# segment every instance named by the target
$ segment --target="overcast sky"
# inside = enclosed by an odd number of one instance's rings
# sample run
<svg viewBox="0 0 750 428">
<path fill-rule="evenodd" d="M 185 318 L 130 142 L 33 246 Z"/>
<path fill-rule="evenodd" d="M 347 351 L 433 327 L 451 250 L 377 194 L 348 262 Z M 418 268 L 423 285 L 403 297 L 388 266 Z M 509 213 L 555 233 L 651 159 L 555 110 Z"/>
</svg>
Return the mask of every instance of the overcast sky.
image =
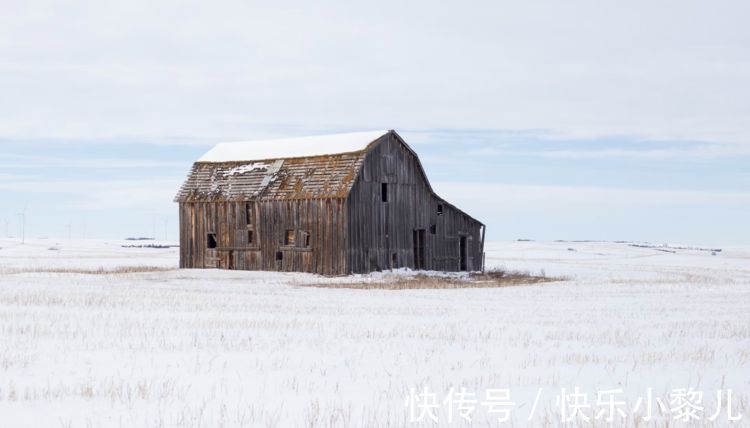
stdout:
<svg viewBox="0 0 750 428">
<path fill-rule="evenodd" d="M 18 234 L 18 212 L 27 206 L 31 236 L 80 236 L 112 238 L 159 233 L 176 239 L 176 206 L 170 201 L 192 162 L 217 141 L 390 128 L 398 130 L 420 154 L 437 192 L 485 222 L 491 239 L 616 239 L 715 244 L 750 243 L 750 25 L 750 1 L 677 1 L 369 2 L 151 2 L 10 2 L 0 0 L 0 217 L 10 234 Z"/>
</svg>

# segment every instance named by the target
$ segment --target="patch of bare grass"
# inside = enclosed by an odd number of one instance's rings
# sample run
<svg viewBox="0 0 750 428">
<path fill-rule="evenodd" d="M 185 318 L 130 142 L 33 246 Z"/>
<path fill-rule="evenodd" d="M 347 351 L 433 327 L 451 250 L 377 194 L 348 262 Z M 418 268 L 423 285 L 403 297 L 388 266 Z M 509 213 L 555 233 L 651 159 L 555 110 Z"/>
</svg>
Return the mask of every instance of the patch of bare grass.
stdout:
<svg viewBox="0 0 750 428">
<path fill-rule="evenodd" d="M 475 288 L 493 288 L 552 282 L 566 280 L 562 277 L 549 277 L 543 274 L 539 275 L 534 275 L 528 272 L 510 271 L 499 269 L 493 269 L 482 272 L 473 272 L 463 276 L 435 275 L 419 274 L 406 276 L 396 275 L 379 280 L 373 281 L 345 282 L 333 282 L 310 284 L 305 284 L 305 286 L 324 288 L 378 289 L 389 290 L 428 289 L 452 289 Z"/>
</svg>

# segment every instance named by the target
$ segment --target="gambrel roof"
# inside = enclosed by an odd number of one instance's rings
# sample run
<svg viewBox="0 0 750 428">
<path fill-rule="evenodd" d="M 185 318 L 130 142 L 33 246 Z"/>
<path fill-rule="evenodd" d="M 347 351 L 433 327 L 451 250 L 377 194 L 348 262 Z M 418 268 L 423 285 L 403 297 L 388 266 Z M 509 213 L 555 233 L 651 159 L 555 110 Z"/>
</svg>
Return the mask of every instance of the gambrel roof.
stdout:
<svg viewBox="0 0 750 428">
<path fill-rule="evenodd" d="M 177 202 L 220 200 L 279 199 L 338 198 L 347 196 L 356 178 L 368 149 L 371 145 L 394 131 L 371 131 L 308 137 L 218 144 L 195 163 L 175 198 Z"/>
<path fill-rule="evenodd" d="M 325 135 L 309 137 L 244 142 L 220 143 L 194 163 L 186 179 L 175 198 L 175 202 L 264 200 L 342 198 L 347 197 L 361 170 L 365 157 L 372 147 L 392 135 L 413 155 L 422 177 L 429 192 L 438 199 L 475 221 L 480 222 L 438 196 L 432 188 L 418 156 L 394 130 Z"/>
</svg>

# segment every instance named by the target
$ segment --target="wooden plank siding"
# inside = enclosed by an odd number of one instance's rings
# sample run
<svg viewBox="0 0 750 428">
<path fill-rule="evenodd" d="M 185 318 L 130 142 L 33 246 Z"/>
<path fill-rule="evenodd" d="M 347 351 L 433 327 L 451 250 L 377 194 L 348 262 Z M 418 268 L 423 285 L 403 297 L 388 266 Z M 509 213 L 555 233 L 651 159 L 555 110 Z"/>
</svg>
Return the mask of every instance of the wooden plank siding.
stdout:
<svg viewBox="0 0 750 428">
<path fill-rule="evenodd" d="M 392 134 L 388 139 L 371 148 L 365 159 L 347 200 L 349 247 L 346 258 L 350 273 L 361 273 L 385 269 L 405 267 L 415 268 L 415 260 L 413 230 L 425 229 L 425 270 L 459 271 L 459 238 L 464 235 L 467 239 L 467 270 L 478 270 L 482 268 L 482 243 L 481 232 L 483 225 L 438 197 L 431 191 L 416 156 Z M 381 201 L 381 183 L 387 183 L 388 202 Z M 442 205 L 442 214 L 438 216 L 437 205 Z M 435 234 L 431 233 L 431 225 L 435 225 Z"/>
<path fill-rule="evenodd" d="M 180 268 L 208 268 L 215 267 L 223 269 L 297 271 L 330 275 L 341 274 L 347 271 L 345 264 L 345 234 L 338 231 L 344 230 L 344 199 L 325 199 L 250 201 L 190 202 L 180 203 Z M 294 246 L 285 246 L 286 230 L 293 230 L 297 239 Z M 245 209 L 247 202 L 252 204 L 254 224 L 247 225 Z M 217 248 L 213 250 L 207 248 L 207 237 L 208 233 L 216 233 Z M 310 247 L 304 246 L 303 233 L 310 233 Z M 254 231 L 254 244 L 248 243 L 248 230 Z M 282 260 L 278 264 L 276 258 L 277 252 L 281 252 Z"/>
</svg>

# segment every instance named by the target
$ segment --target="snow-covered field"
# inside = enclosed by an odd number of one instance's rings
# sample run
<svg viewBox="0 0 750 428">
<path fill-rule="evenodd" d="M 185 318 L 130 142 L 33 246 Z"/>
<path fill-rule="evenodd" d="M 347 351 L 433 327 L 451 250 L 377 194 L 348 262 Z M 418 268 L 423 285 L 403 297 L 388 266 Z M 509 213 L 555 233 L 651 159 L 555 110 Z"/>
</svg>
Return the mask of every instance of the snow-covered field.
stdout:
<svg viewBox="0 0 750 428">
<path fill-rule="evenodd" d="M 694 249 L 637 248 L 623 243 L 559 242 L 491 242 L 487 249 L 487 265 L 569 277 L 569 281 L 491 289 L 409 290 L 362 290 L 306 287 L 311 283 L 352 279 L 260 272 L 177 270 L 177 249 L 122 248 L 123 242 L 33 240 L 22 246 L 9 239 L 0 242 L 0 427 L 216 427 L 220 426 L 275 427 L 465 426 L 454 401 L 453 425 L 449 423 L 448 404 L 443 402 L 452 387 L 477 394 L 472 426 L 501 426 L 488 403 L 508 390 L 512 426 L 560 426 L 561 412 L 574 409 L 556 402 L 561 394 L 567 404 L 587 398 L 580 409 L 593 423 L 575 415 L 572 425 L 604 426 L 609 412 L 606 397 L 615 397 L 614 426 L 681 426 L 680 411 L 694 409 L 694 426 L 750 426 L 750 248 L 726 248 L 718 254 Z M 688 395 L 692 408 L 679 401 L 681 387 L 704 395 Z M 135 266 L 147 272 L 107 273 L 124 266 Z M 654 422 L 643 421 L 649 405 Z M 427 394 L 410 399 L 410 388 L 423 393 Z M 437 407 L 421 406 L 435 398 Z M 726 412 L 731 389 L 731 415 Z M 743 418 L 730 424 L 729 415 Z M 722 398 L 717 416 L 717 392 Z M 580 395 L 568 395 L 577 386 Z"/>
</svg>

